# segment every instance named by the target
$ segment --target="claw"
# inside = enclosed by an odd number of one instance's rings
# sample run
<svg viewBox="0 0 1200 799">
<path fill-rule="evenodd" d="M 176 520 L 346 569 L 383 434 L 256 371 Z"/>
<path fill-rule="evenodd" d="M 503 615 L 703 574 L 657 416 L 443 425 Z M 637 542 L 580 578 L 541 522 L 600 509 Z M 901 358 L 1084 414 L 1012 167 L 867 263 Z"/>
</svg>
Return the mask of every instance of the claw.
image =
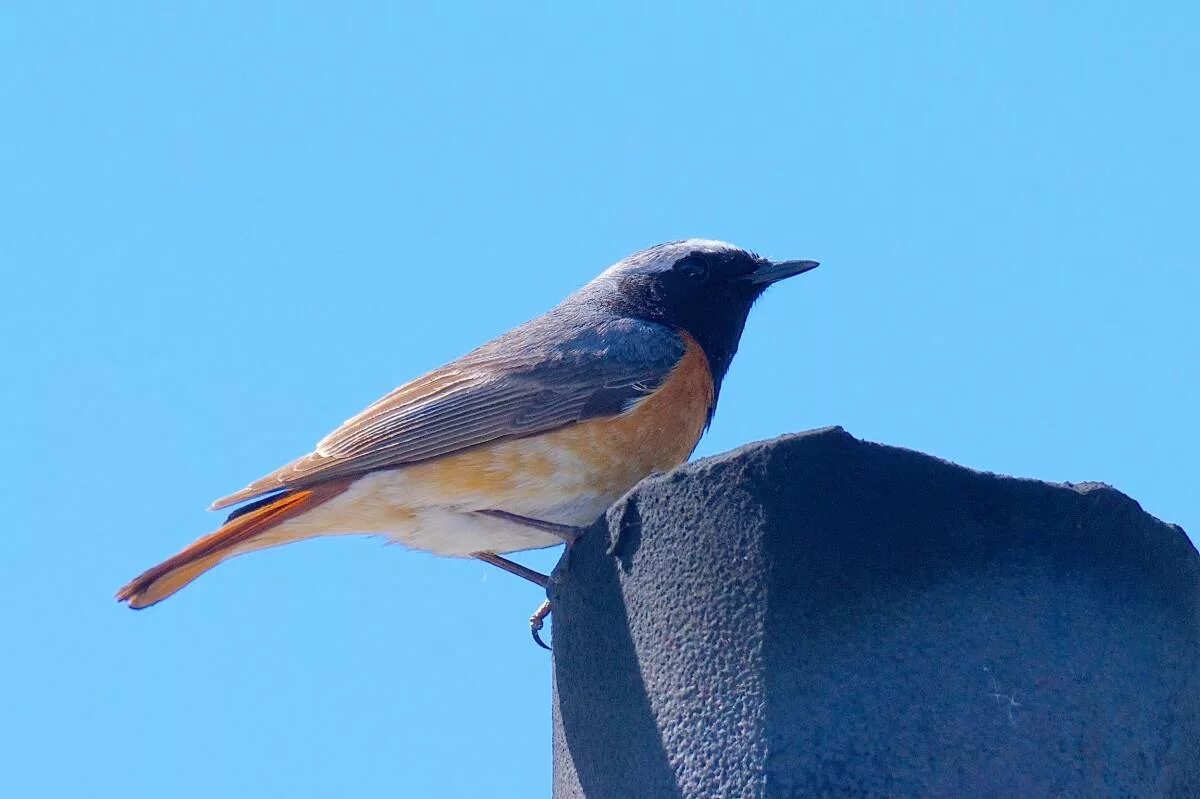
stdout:
<svg viewBox="0 0 1200 799">
<path fill-rule="evenodd" d="M 540 636 L 540 632 L 544 625 L 544 621 L 551 611 L 551 604 L 548 598 L 541 604 L 530 618 L 530 627 L 532 638 L 537 645 L 548 651 L 552 651 L 552 647 L 544 643 Z"/>
</svg>

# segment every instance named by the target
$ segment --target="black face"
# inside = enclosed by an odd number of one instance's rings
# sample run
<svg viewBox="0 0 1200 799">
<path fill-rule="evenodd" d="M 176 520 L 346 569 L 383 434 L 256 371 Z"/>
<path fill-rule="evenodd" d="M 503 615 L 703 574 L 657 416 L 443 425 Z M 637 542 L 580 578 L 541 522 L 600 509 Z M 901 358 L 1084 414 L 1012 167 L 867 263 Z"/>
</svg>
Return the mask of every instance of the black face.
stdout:
<svg viewBox="0 0 1200 799">
<path fill-rule="evenodd" d="M 718 252 L 690 251 L 669 263 L 656 263 L 643 270 L 632 270 L 618 277 L 624 313 L 665 324 L 690 334 L 702 347 L 709 361 L 715 383 L 719 386 L 735 353 L 750 308 L 767 286 L 753 281 L 748 277 L 769 262 L 745 251 L 732 248 Z"/>
</svg>

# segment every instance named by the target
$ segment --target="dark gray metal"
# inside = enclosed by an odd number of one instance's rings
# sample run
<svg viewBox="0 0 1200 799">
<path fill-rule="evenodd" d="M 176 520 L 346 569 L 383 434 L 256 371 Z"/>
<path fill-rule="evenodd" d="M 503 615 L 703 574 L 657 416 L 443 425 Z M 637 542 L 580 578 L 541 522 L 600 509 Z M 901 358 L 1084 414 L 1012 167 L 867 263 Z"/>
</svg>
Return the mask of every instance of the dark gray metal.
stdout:
<svg viewBox="0 0 1200 799">
<path fill-rule="evenodd" d="M 645 481 L 578 542 L 552 582 L 555 677 L 554 751 L 556 799 L 771 797 L 1200 797 L 1200 556 L 1179 527 L 1159 522 L 1118 491 L 1098 484 L 1063 486 L 975 472 L 919 453 L 862 442 L 834 427 L 748 447 Z"/>
</svg>

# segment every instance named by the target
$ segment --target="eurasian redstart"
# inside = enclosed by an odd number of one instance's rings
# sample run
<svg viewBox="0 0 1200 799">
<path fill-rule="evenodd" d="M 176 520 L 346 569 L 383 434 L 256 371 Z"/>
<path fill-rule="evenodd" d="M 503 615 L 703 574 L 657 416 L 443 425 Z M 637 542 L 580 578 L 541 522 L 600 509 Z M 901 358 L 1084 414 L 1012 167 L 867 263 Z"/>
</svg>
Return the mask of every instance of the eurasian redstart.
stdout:
<svg viewBox="0 0 1200 799">
<path fill-rule="evenodd" d="M 504 553 L 568 543 L 645 475 L 678 465 L 689 457 L 713 416 L 721 382 L 734 356 L 750 307 L 770 284 L 817 267 L 814 261 L 773 262 L 730 244 L 709 240 L 688 240 L 653 246 L 618 262 L 549 311 L 450 363 L 392 391 L 321 440 L 314 451 L 212 504 L 214 510 L 253 500 L 234 511 L 220 528 L 134 579 L 115 595 L 135 609 L 158 603 L 228 557 L 315 536 L 342 534 L 382 534 L 405 545 L 443 555 L 478 558 L 544 585 L 546 577 L 500 557 Z"/>
</svg>

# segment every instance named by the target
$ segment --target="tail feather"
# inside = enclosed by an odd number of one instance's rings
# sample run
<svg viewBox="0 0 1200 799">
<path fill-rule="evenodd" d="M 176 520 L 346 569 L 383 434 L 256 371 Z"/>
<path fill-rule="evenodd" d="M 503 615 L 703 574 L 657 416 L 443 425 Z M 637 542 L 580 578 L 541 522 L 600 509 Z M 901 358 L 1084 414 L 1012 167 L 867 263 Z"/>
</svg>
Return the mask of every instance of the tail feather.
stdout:
<svg viewBox="0 0 1200 799">
<path fill-rule="evenodd" d="M 332 481 L 307 489 L 286 492 L 235 511 L 218 530 L 199 539 L 177 554 L 144 572 L 117 592 L 116 599 L 135 609 L 148 607 L 170 596 L 228 557 L 242 550 L 264 532 L 335 497 L 348 487 L 348 481 Z"/>
</svg>

